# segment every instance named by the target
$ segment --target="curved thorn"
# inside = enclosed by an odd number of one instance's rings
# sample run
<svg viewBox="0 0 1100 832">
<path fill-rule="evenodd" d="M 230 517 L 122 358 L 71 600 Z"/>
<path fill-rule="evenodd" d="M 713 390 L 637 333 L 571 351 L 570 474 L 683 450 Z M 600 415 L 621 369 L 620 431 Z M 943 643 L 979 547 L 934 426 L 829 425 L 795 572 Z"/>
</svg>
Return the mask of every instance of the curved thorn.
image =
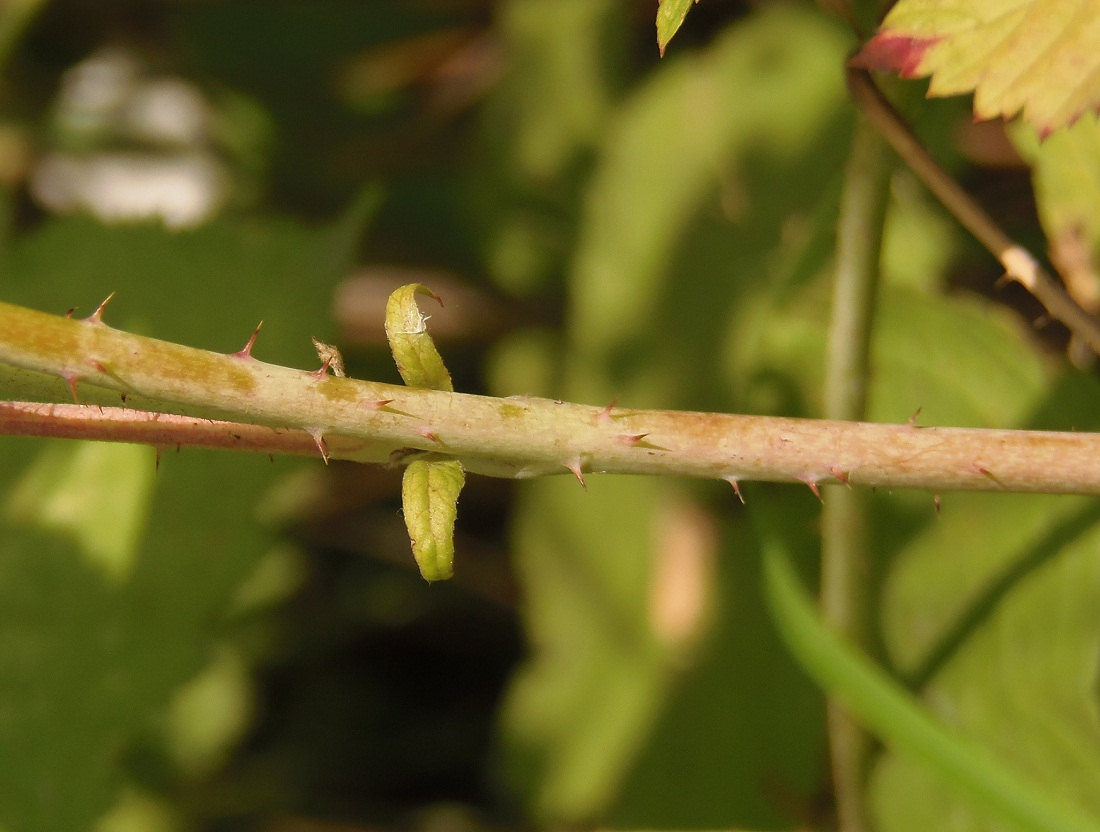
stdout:
<svg viewBox="0 0 1100 832">
<path fill-rule="evenodd" d="M 327 375 L 333 359 L 330 357 L 325 359 L 323 363 L 319 369 L 311 372 L 308 374 L 319 380 L 323 378 Z"/>
<path fill-rule="evenodd" d="M 564 467 L 572 473 L 585 491 L 587 491 L 587 486 L 584 479 L 583 472 L 581 468 L 581 463 L 579 457 L 567 463 L 563 463 Z"/>
<path fill-rule="evenodd" d="M 326 444 L 325 444 L 322 431 L 318 429 L 309 429 L 307 432 L 311 435 L 316 445 L 325 464 L 329 465 L 329 456 Z"/>
<path fill-rule="evenodd" d="M 798 480 L 807 486 L 818 500 L 823 503 L 823 499 L 819 487 L 817 480 L 810 478 L 806 478 Z"/>
<path fill-rule="evenodd" d="M 360 402 L 358 407 L 364 407 L 371 410 L 386 410 L 390 404 L 395 400 L 389 398 L 388 400 L 368 401 Z"/>
<path fill-rule="evenodd" d="M 251 352 L 264 322 L 261 320 L 249 338 L 243 349 L 229 356 L 241 359 L 252 359 Z"/>
<path fill-rule="evenodd" d="M 596 424 L 604 424 L 612 421 L 613 417 L 611 414 L 613 410 L 617 405 L 620 396 L 616 396 L 606 407 L 597 414 L 596 419 Z"/>
<path fill-rule="evenodd" d="M 76 373 L 67 373 L 62 375 L 62 377 L 68 384 L 75 405 L 80 403 L 77 391 L 77 381 L 79 377 Z"/>
<path fill-rule="evenodd" d="M 745 500 L 740 487 L 738 477 L 731 476 L 724 479 L 732 486 L 735 493 L 742 505 L 746 505 Z"/>
<path fill-rule="evenodd" d="M 92 314 L 85 319 L 85 322 L 93 324 L 102 324 L 102 315 L 107 305 L 115 295 L 115 292 L 111 292 L 98 306 Z"/>
</svg>

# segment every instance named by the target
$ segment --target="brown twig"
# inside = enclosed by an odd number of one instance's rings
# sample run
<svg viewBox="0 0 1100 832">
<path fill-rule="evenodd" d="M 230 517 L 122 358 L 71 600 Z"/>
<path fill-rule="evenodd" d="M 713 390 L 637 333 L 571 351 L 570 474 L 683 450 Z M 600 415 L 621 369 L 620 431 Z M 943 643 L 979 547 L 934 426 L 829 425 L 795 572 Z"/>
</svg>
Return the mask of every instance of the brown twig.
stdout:
<svg viewBox="0 0 1100 832">
<path fill-rule="evenodd" d="M 1062 323 L 1094 352 L 1100 356 L 1100 324 L 1076 303 L 1058 282 L 1047 273 L 1032 254 L 1012 240 L 976 201 L 940 166 L 919 141 L 905 121 L 883 94 L 867 70 L 849 65 L 846 76 L 850 93 L 858 106 L 905 162 L 961 224 L 1000 261 L 1008 276 L 1019 283 L 1043 304 L 1050 316 Z"/>
</svg>

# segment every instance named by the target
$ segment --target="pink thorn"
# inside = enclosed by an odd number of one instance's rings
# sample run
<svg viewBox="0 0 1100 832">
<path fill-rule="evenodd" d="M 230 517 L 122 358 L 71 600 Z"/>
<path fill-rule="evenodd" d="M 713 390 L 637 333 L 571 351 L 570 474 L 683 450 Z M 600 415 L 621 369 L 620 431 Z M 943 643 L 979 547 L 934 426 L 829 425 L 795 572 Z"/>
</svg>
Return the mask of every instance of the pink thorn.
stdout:
<svg viewBox="0 0 1100 832">
<path fill-rule="evenodd" d="M 417 433 L 430 441 L 441 444 L 442 443 L 437 434 L 425 427 L 418 429 Z"/>
<path fill-rule="evenodd" d="M 726 481 L 731 485 L 742 505 L 745 505 L 745 500 L 739 485 L 739 480 L 735 477 L 726 477 Z"/>
<path fill-rule="evenodd" d="M 326 358 L 319 369 L 308 374 L 315 378 L 320 379 L 324 378 L 327 374 L 332 361 L 332 358 Z"/>
<path fill-rule="evenodd" d="M 615 437 L 616 441 L 626 445 L 635 446 L 641 443 L 649 433 L 643 433 L 641 434 L 620 434 Z"/>
<path fill-rule="evenodd" d="M 975 464 L 970 466 L 970 470 L 987 478 L 999 486 L 1003 488 L 1004 484 L 988 469 L 980 465 Z"/>
<path fill-rule="evenodd" d="M 361 402 L 359 406 L 372 410 L 383 410 L 395 400 L 389 400 L 369 401 Z"/>
<path fill-rule="evenodd" d="M 616 396 L 613 401 L 597 414 L 596 419 L 597 424 L 603 424 L 611 421 L 613 417 L 611 415 L 613 408 L 614 410 L 620 397 Z"/>
<path fill-rule="evenodd" d="M 565 463 L 564 465 L 575 477 L 585 491 L 587 491 L 587 487 L 583 475 L 579 458 L 569 463 Z"/>
<path fill-rule="evenodd" d="M 65 318 L 67 318 L 71 319 L 77 307 L 73 307 L 68 310 L 64 315 Z"/>
<path fill-rule="evenodd" d="M 444 302 L 440 295 L 439 295 L 434 292 L 429 292 L 430 297 L 431 297 L 442 307 L 440 308 L 445 308 Z"/>
<path fill-rule="evenodd" d="M 309 432 L 326 465 L 329 465 L 329 454 L 323 438 L 323 433 L 318 430 L 310 430 Z"/>
<path fill-rule="evenodd" d="M 823 499 L 819 489 L 817 481 L 808 478 L 799 480 L 809 488 L 817 499 L 823 503 Z"/>
<path fill-rule="evenodd" d="M 85 321 L 92 324 L 102 324 L 102 316 L 105 309 L 110 300 L 115 296 L 115 292 L 113 292 L 103 300 L 92 314 Z"/>
<path fill-rule="evenodd" d="M 827 469 L 827 472 L 850 489 L 851 489 L 850 474 L 837 466 L 832 466 Z"/>
<path fill-rule="evenodd" d="M 921 427 L 916 423 L 922 411 L 922 407 L 918 407 L 916 411 L 911 415 L 907 421 L 907 427 L 915 429 Z"/>
<path fill-rule="evenodd" d="M 253 332 L 243 349 L 229 356 L 243 360 L 252 359 L 251 353 L 259 333 L 263 325 L 262 319 Z"/>
<path fill-rule="evenodd" d="M 933 499 L 935 510 L 936 515 L 939 516 L 941 512 L 941 500 L 940 495 L 936 494 Z"/>
<path fill-rule="evenodd" d="M 80 403 L 77 391 L 77 381 L 79 377 L 75 374 L 69 373 L 67 374 L 63 374 L 62 376 L 67 382 L 75 404 L 79 404 Z"/>
</svg>

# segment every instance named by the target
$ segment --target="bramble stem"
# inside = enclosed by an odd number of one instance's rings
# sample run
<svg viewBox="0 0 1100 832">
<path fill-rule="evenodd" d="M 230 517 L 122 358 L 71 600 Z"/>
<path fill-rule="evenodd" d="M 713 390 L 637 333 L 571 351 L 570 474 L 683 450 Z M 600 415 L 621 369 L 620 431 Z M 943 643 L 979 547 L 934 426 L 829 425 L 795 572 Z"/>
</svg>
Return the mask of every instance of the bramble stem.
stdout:
<svg viewBox="0 0 1100 832">
<path fill-rule="evenodd" d="M 226 416 L 254 424 L 302 430 L 335 446 L 337 436 L 364 441 L 355 458 L 377 462 L 407 459 L 417 451 L 460 459 L 467 470 L 487 475 L 524 478 L 564 472 L 577 462 L 584 472 L 674 475 L 718 479 L 820 483 L 846 481 L 854 485 L 898 488 L 1100 494 L 1100 434 L 946 428 L 673 411 L 614 409 L 528 397 L 494 398 L 339 378 L 181 346 L 112 329 L 104 324 L 75 320 L 0 303 L 0 363 Z"/>
</svg>

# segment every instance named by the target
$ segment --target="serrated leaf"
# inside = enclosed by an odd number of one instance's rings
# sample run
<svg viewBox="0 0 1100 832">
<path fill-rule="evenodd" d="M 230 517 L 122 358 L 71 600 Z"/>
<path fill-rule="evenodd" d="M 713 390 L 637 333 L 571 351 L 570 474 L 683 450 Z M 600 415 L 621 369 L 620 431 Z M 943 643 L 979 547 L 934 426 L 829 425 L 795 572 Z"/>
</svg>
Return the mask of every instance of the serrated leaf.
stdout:
<svg viewBox="0 0 1100 832">
<path fill-rule="evenodd" d="M 393 356 L 403 380 L 411 387 L 453 391 L 451 378 L 428 332 L 426 323 L 429 317 L 422 314 L 416 302 L 416 295 L 424 295 L 433 298 L 442 305 L 441 298 L 422 284 L 408 284 L 394 291 L 386 303 L 385 328 Z"/>
<path fill-rule="evenodd" d="M 657 36 L 660 53 L 663 57 L 667 45 L 679 29 L 692 5 L 699 0 L 659 0 L 659 6 L 656 19 Z"/>
<path fill-rule="evenodd" d="M 904 77 L 932 76 L 929 96 L 946 96 L 975 92 L 974 109 L 977 118 L 1011 117 L 1020 112 L 1044 136 L 1074 122 L 1085 113 L 1100 109 L 1100 2 L 1096 0 L 940 0 L 932 4 L 926 0 L 901 0 L 885 19 L 878 33 L 866 44 L 854 62 L 869 68 L 894 70 Z"/>
<path fill-rule="evenodd" d="M 433 461 L 415 460 L 406 467 L 402 483 L 402 500 L 403 512 L 415 559 L 425 580 L 432 582 L 452 578 L 454 553 L 453 534 L 457 510 L 457 500 L 465 482 L 464 470 L 458 461 Z"/>
</svg>

